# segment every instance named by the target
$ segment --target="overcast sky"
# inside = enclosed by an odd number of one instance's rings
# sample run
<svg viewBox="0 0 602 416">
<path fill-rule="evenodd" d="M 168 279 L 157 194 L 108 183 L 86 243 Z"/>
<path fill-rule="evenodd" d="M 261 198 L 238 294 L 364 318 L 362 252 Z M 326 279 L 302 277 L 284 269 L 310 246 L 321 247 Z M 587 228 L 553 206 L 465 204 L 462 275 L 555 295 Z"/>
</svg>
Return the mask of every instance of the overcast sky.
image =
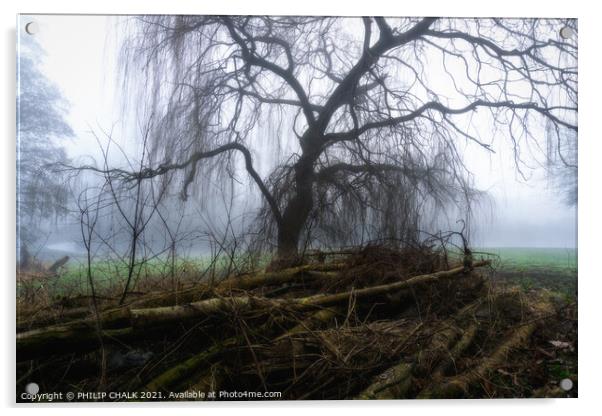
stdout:
<svg viewBox="0 0 602 416">
<path fill-rule="evenodd" d="M 57 84 L 71 105 L 68 120 L 75 132 L 75 138 L 66 144 L 71 157 L 87 154 L 97 154 L 96 142 L 89 129 L 110 129 L 114 126 L 118 129 L 122 121 L 119 102 L 119 90 L 115 82 L 115 65 L 118 44 L 113 34 L 118 19 L 114 17 L 94 16 L 21 16 L 20 36 L 29 36 L 23 29 L 25 24 L 33 20 L 39 24 L 39 32 L 34 35 L 46 52 L 42 65 L 48 78 Z M 472 244 L 476 246 L 492 247 L 503 246 L 528 247 L 574 247 L 576 243 L 576 209 L 565 206 L 560 195 L 549 187 L 541 169 L 530 172 L 531 178 L 526 182 L 516 174 L 512 152 L 508 144 L 497 142 L 496 154 L 489 154 L 475 147 L 467 146 L 465 156 L 468 167 L 474 174 L 477 187 L 490 193 L 491 204 L 486 203 L 478 213 L 476 232 Z"/>
</svg>

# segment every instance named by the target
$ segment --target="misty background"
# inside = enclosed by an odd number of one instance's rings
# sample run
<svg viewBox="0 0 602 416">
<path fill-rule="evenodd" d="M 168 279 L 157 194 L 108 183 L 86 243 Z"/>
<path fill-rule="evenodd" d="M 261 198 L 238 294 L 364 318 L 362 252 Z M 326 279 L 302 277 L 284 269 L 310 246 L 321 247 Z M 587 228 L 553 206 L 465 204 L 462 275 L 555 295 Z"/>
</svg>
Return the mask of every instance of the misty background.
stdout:
<svg viewBox="0 0 602 416">
<path fill-rule="evenodd" d="M 50 81 L 56 84 L 69 104 L 66 120 L 74 131 L 74 137 L 61 142 L 73 164 L 86 164 L 101 157 L 98 139 L 102 132 L 112 131 L 111 136 L 128 152 L 136 154 L 138 143 L 136 139 L 137 121 L 124 116 L 124 105 L 130 97 L 128 91 L 123 89 L 117 67 L 121 32 L 126 18 L 99 16 L 36 16 L 20 16 L 21 26 L 33 20 L 39 24 L 39 32 L 33 35 L 46 54 L 40 59 L 40 66 Z M 531 168 L 523 170 L 524 178 L 517 172 L 512 147 L 508 141 L 496 140 L 493 146 L 495 153 L 487 153 L 473 144 L 463 144 L 464 158 L 468 170 L 472 172 L 475 188 L 486 191 L 487 195 L 474 210 L 471 244 L 476 247 L 545 247 L 576 248 L 577 234 L 576 206 L 567 205 L 564 197 L 547 177 L 545 167 L 536 152 L 523 154 L 524 164 Z M 52 250 L 78 252 L 80 238 L 76 220 L 67 216 L 46 223 L 47 234 L 39 243 Z M 235 191 L 239 211 L 257 209 L 261 199 L 256 189 L 242 178 Z M 222 201 L 212 200 L 208 192 L 203 210 L 207 219 L 217 216 L 223 211 Z M 269 171 L 271 153 L 266 151 L 264 155 L 255 153 L 257 169 L 262 175 Z M 196 200 L 189 200 L 187 208 L 192 222 L 198 212 Z M 471 116 L 470 124 L 478 125 L 487 121 L 477 113 Z M 19 37 L 30 36 L 20 29 Z M 270 146 L 268 142 L 258 147 Z"/>
</svg>

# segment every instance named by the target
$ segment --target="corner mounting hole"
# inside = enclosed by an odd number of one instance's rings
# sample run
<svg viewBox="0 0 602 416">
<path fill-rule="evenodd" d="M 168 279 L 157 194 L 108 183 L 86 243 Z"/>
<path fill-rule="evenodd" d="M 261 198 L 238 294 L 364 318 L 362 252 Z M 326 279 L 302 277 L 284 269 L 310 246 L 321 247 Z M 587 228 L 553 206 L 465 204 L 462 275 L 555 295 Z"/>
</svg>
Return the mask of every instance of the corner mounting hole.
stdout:
<svg viewBox="0 0 602 416">
<path fill-rule="evenodd" d="M 568 27 L 564 27 L 560 30 L 560 34 L 561 38 L 565 39 L 569 39 L 573 37 L 574 36 L 574 32 L 572 28 Z"/>
<path fill-rule="evenodd" d="M 30 22 L 26 24 L 25 29 L 25 30 L 28 34 L 33 35 L 39 32 L 39 25 L 35 22 Z"/>
<path fill-rule="evenodd" d="M 567 378 L 566 378 L 560 381 L 560 387 L 565 391 L 570 391 L 573 387 L 573 383 L 571 379 Z"/>
</svg>

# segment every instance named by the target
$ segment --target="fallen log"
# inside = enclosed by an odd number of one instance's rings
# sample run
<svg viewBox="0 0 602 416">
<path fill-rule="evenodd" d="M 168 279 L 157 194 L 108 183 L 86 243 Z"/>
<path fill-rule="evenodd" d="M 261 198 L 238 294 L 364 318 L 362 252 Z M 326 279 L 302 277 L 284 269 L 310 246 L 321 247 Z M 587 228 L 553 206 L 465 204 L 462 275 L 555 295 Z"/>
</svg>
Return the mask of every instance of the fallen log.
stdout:
<svg viewBox="0 0 602 416">
<path fill-rule="evenodd" d="M 403 361 L 388 369 L 376 377 L 376 381 L 359 394 L 358 399 L 378 399 L 382 400 L 399 399 L 405 398 L 412 384 L 412 375 L 415 370 L 420 364 L 421 359 L 420 355 L 417 359 L 409 362 Z M 450 323 L 440 331 L 437 331 L 431 340 L 430 344 L 426 351 L 429 355 L 431 359 L 435 360 L 441 356 L 451 345 L 457 334 L 457 328 Z"/>
<path fill-rule="evenodd" d="M 124 314 L 130 315 L 128 309 L 151 309 L 148 307 L 165 307 L 179 303 L 192 304 L 198 297 L 202 298 L 209 294 L 213 294 L 217 291 L 225 291 L 235 289 L 250 289 L 258 286 L 280 284 L 288 282 L 295 279 L 301 275 L 305 278 L 312 279 L 331 279 L 336 277 L 336 273 L 329 273 L 329 271 L 339 269 L 343 264 L 334 263 L 330 264 L 318 264 L 301 266 L 293 269 L 284 270 L 280 272 L 262 273 L 255 275 L 239 278 L 230 278 L 221 282 L 214 288 L 204 284 L 178 292 L 173 292 L 166 294 L 159 294 L 148 296 L 142 299 L 138 299 L 120 308 L 112 308 L 101 313 L 102 326 L 115 327 L 122 323 L 129 327 L 129 321 L 124 321 L 115 311 L 122 310 Z M 65 320 L 58 325 L 62 326 L 71 325 L 78 328 L 83 323 L 87 322 L 93 325 L 96 320 L 92 317 L 85 319 L 90 313 L 89 306 L 75 309 L 67 309 L 61 313 L 60 318 Z M 17 324 L 17 331 L 20 332 L 50 324 L 59 319 L 47 314 L 36 318 L 24 319 Z M 216 302 L 211 300 L 209 304 Z"/>
<path fill-rule="evenodd" d="M 510 331 L 510 335 L 487 357 L 480 360 L 478 364 L 461 374 L 449 377 L 436 385 L 432 385 L 418 395 L 422 398 L 453 398 L 460 397 L 467 393 L 470 387 L 479 383 L 489 374 L 505 364 L 511 352 L 527 343 L 533 333 L 542 321 L 551 317 L 554 308 L 547 297 L 543 297 L 534 299 L 528 306 L 534 318 L 528 322 L 520 324 Z M 492 304 L 501 303 L 496 306 L 502 309 L 514 298 L 520 297 L 520 292 L 507 292 L 499 295 L 492 300 Z"/>
<path fill-rule="evenodd" d="M 180 290 L 169 291 L 168 293 L 163 292 L 157 293 L 150 293 L 140 298 L 127 303 L 123 306 L 129 308 L 146 308 L 159 307 L 189 303 L 200 300 L 209 296 L 213 296 L 214 293 L 210 286 L 205 284 L 198 284 L 192 287 Z"/>
<path fill-rule="evenodd" d="M 152 392 L 167 391 L 176 384 L 182 380 L 190 376 L 198 371 L 204 366 L 210 366 L 213 360 L 225 350 L 237 346 L 243 341 L 243 337 L 233 337 L 213 345 L 199 354 L 195 355 L 173 367 L 167 370 L 152 380 L 144 386 L 144 390 Z"/>
<path fill-rule="evenodd" d="M 112 329 L 132 327 L 136 329 L 161 326 L 173 322 L 217 314 L 227 314 L 236 311 L 247 311 L 253 309 L 287 308 L 299 310 L 331 306 L 348 301 L 351 296 L 360 299 L 398 291 L 456 276 L 465 272 L 464 266 L 444 271 L 431 274 L 416 276 L 400 282 L 359 289 L 341 293 L 317 295 L 293 299 L 276 299 L 248 296 L 236 296 L 213 298 L 176 306 L 137 309 L 123 308 L 106 311 L 100 314 L 101 326 L 105 329 Z M 65 343 L 64 353 L 72 351 L 73 345 L 69 345 L 69 335 L 59 336 L 56 334 L 68 334 L 73 333 L 75 338 L 83 334 L 74 335 L 75 332 L 86 332 L 83 336 L 92 337 L 95 332 L 95 322 L 94 318 L 90 318 L 21 333 L 17 335 L 17 351 L 26 345 L 31 354 L 36 349 L 43 353 L 47 342 Z M 474 267 L 479 267 L 487 265 L 488 261 L 474 263 Z M 55 342 L 54 337 L 59 338 Z"/>
<path fill-rule="evenodd" d="M 211 295 L 228 293 L 233 290 L 248 290 L 263 286 L 278 285 L 294 281 L 300 278 L 312 280 L 336 278 L 336 274 L 331 274 L 327 273 L 342 269 L 345 265 L 341 263 L 327 263 L 325 264 L 311 264 L 283 270 L 276 272 L 264 272 L 253 274 L 238 276 L 231 276 L 219 282 L 214 286 L 204 283 L 197 284 L 194 287 L 178 291 L 171 292 L 167 294 L 163 293 L 150 295 L 132 302 L 127 305 L 132 309 L 136 309 L 171 306 L 190 303 L 202 300 Z"/>
<path fill-rule="evenodd" d="M 220 313 L 227 314 L 236 311 L 246 311 L 253 307 L 255 298 L 248 296 L 233 297 L 213 298 L 178 306 L 172 306 L 155 308 L 135 309 L 131 309 L 131 324 L 135 327 L 139 327 L 160 326 L 175 321 L 179 321 L 201 316 L 208 316 Z"/>
<path fill-rule="evenodd" d="M 444 379 L 445 372 L 450 366 L 454 365 L 455 361 L 460 357 L 473 342 L 478 330 L 478 325 L 476 322 L 472 322 L 464 332 L 461 338 L 453 347 L 449 353 L 449 355 L 443 358 L 439 364 L 431 374 L 430 377 L 431 381 L 428 386 L 418 394 L 417 398 L 424 399 L 430 398 L 434 389 L 436 389 L 438 384 Z"/>
<path fill-rule="evenodd" d="M 50 330 L 39 331 L 37 330 L 29 331 L 25 338 L 21 334 L 17 334 L 17 339 L 16 358 L 17 362 L 41 358 L 54 355 L 60 355 L 79 350 L 84 351 L 98 348 L 99 342 L 99 332 L 86 326 L 80 328 L 55 326 Z M 123 328 L 121 329 L 112 329 L 100 331 L 100 335 L 105 342 L 128 341 L 136 338 L 132 328 Z"/>
<path fill-rule="evenodd" d="M 391 399 L 402 398 L 411 386 L 413 363 L 401 362 L 378 376 L 377 380 L 360 393 L 357 398 L 361 400 L 384 399 Z"/>
<path fill-rule="evenodd" d="M 356 298 L 372 297 L 402 290 L 428 283 L 434 283 L 440 280 L 453 277 L 466 272 L 463 266 L 444 271 L 441 271 L 430 274 L 415 276 L 403 281 L 382 285 L 369 287 L 341 293 L 315 295 L 295 300 L 298 304 L 305 305 L 323 306 L 336 304 L 340 302 L 347 301 L 352 294 Z M 490 261 L 485 260 L 474 263 L 473 267 L 482 267 L 490 264 Z"/>
<path fill-rule="evenodd" d="M 284 340 L 293 336 L 297 334 L 315 329 L 321 326 L 334 318 L 342 312 L 338 309 L 324 309 L 316 312 L 305 319 L 297 325 L 289 330 L 284 334 L 276 338 L 273 342 L 278 342 Z"/>
<path fill-rule="evenodd" d="M 456 398 L 461 397 L 467 392 L 471 385 L 475 384 L 484 379 L 488 374 L 504 364 L 510 352 L 524 344 L 529 339 L 531 335 L 537 327 L 537 323 L 533 322 L 515 329 L 512 333 L 490 356 L 483 359 L 473 368 L 457 376 L 451 377 L 439 384 L 431 387 L 424 391 L 418 396 L 421 398 Z"/>
<path fill-rule="evenodd" d="M 472 322 L 467 329 L 464 330 L 461 338 L 453 347 L 448 355 L 442 360 L 431 374 L 431 378 L 436 381 L 438 381 L 444 378 L 445 373 L 455 362 L 472 344 L 476 336 L 478 329 L 478 325 L 476 322 Z"/>
<path fill-rule="evenodd" d="M 93 349 L 98 346 L 98 334 L 97 321 L 93 318 L 72 321 L 66 324 L 59 324 L 18 333 L 16 335 L 16 342 L 17 362 L 57 354 L 65 354 L 73 351 Z M 130 321 L 129 309 L 117 309 L 104 312 L 100 316 L 103 330 L 101 332 L 106 339 L 128 339 L 133 333 L 133 328 L 129 325 Z"/>
<path fill-rule="evenodd" d="M 144 386 L 145 391 L 168 391 L 174 386 L 195 373 L 199 372 L 204 366 L 208 366 L 223 353 L 228 350 L 244 344 L 245 340 L 245 336 L 239 335 L 219 342 L 162 373 Z M 316 312 L 291 329 L 284 334 L 274 339 L 274 343 L 287 338 L 299 332 L 315 328 L 334 317 L 338 312 L 334 310 L 327 309 Z M 197 384 L 203 385 L 213 380 L 214 374 L 212 371 L 202 376 Z M 262 332 L 272 330 L 272 325 L 268 324 L 264 324 L 259 331 Z"/>
<path fill-rule="evenodd" d="M 38 312 L 37 314 L 23 318 L 17 320 L 16 327 L 17 332 L 22 332 L 59 323 L 63 321 L 71 321 L 85 318 L 92 313 L 90 308 L 86 307 L 79 307 L 75 308 L 67 309 L 52 313 L 51 311 Z M 22 315 L 17 312 L 17 316 Z"/>
<path fill-rule="evenodd" d="M 301 310 L 317 307 L 332 306 L 342 302 L 347 302 L 352 295 L 357 299 L 376 296 L 398 291 L 456 276 L 465 272 L 464 266 L 425 275 L 416 276 L 403 281 L 333 294 L 323 294 L 291 299 L 276 299 L 247 296 L 235 296 L 227 298 L 213 298 L 184 305 L 144 309 L 131 309 L 132 326 L 140 326 L 164 324 L 172 321 L 188 319 L 219 313 L 228 313 L 235 310 L 242 311 L 258 307 L 272 308 L 277 307 L 286 307 Z M 475 262 L 474 268 L 488 265 L 489 261 Z"/>
<path fill-rule="evenodd" d="M 411 360 L 409 359 L 403 360 L 376 377 L 374 381 L 357 396 L 357 399 L 363 400 L 372 399 L 399 399 L 406 398 L 409 391 L 412 385 L 412 377 L 417 368 L 424 366 L 424 361 L 427 361 L 428 366 L 439 361 L 449 349 L 457 337 L 459 330 L 455 323 L 461 321 L 481 304 L 482 300 L 479 299 L 474 302 L 464 307 L 455 315 L 437 326 L 428 346 L 419 352 L 418 356 Z"/>
</svg>

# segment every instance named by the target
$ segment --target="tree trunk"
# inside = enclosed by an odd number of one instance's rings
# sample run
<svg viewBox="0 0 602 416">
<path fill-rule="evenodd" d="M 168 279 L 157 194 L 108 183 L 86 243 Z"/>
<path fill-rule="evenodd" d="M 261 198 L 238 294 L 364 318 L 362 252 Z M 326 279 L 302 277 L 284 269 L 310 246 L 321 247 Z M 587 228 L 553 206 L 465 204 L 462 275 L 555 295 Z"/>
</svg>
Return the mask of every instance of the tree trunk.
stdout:
<svg viewBox="0 0 602 416">
<path fill-rule="evenodd" d="M 292 215 L 287 215 L 283 217 L 283 223 L 278 230 L 278 245 L 276 258 L 269 266 L 268 271 L 276 271 L 297 266 L 301 264 L 301 259 L 299 257 L 298 248 L 301 235 L 301 230 L 305 222 Z"/>
<path fill-rule="evenodd" d="M 302 157 L 297 163 L 295 167 L 295 194 L 289 201 L 283 213 L 281 222 L 278 227 L 278 242 L 277 257 L 268 268 L 271 270 L 276 270 L 293 267 L 300 265 L 302 259 L 299 257 L 298 248 L 304 226 L 313 207 L 313 196 L 312 192 L 313 178 L 313 161 L 309 158 Z"/>
<path fill-rule="evenodd" d="M 24 270 L 23 271 L 31 269 L 32 265 L 32 256 L 29 251 L 26 244 L 22 242 L 21 241 L 20 253 L 19 266 L 20 270 Z"/>
</svg>

